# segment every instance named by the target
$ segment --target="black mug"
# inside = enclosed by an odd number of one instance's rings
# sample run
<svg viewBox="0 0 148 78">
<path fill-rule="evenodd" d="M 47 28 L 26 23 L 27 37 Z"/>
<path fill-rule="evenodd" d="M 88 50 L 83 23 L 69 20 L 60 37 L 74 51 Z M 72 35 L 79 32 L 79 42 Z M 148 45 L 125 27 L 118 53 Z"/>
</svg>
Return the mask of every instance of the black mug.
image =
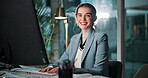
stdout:
<svg viewBox="0 0 148 78">
<path fill-rule="evenodd" d="M 63 60 L 63 61 L 58 63 L 59 71 L 58 76 L 59 74 L 59 78 L 73 78 L 73 72 L 71 64 L 70 66 L 70 61 L 67 59 Z"/>
</svg>

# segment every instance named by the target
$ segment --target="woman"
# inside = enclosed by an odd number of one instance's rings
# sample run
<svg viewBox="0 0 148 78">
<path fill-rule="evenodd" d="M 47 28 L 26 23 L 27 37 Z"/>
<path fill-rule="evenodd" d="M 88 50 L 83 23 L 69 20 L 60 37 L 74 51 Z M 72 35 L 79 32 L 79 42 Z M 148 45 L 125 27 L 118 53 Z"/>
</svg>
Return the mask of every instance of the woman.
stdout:
<svg viewBox="0 0 148 78">
<path fill-rule="evenodd" d="M 76 22 L 80 28 L 81 29 L 81 33 L 77 34 L 72 37 L 69 45 L 67 49 L 58 61 L 59 62 L 63 60 L 64 59 L 69 59 L 71 63 L 71 65 L 74 65 L 74 73 L 90 73 L 94 75 L 99 75 L 108 76 L 108 42 L 108 38 L 106 34 L 101 32 L 96 32 L 93 28 L 94 23 L 96 20 L 97 19 L 96 14 L 96 10 L 94 6 L 88 3 L 83 3 L 78 6 L 76 10 Z M 41 70 L 40 71 L 40 72 L 57 73 L 58 71 L 58 67 L 55 67 L 58 65 L 53 65 Z"/>
</svg>

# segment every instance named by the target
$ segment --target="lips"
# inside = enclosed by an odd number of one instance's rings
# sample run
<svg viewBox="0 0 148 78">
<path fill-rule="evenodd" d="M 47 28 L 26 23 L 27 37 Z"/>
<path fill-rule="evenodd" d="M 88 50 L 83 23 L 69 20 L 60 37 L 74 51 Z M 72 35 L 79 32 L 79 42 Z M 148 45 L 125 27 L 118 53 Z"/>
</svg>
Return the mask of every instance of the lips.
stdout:
<svg viewBox="0 0 148 78">
<path fill-rule="evenodd" d="M 87 22 L 80 22 L 81 25 L 87 25 Z"/>
</svg>

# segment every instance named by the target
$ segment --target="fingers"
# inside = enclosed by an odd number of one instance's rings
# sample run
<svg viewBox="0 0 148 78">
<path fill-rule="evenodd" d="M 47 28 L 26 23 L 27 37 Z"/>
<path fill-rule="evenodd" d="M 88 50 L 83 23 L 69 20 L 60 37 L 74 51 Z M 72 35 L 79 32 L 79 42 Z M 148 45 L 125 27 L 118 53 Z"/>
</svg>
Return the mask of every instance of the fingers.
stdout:
<svg viewBox="0 0 148 78">
<path fill-rule="evenodd" d="M 39 72 L 43 72 L 54 73 L 58 73 L 58 67 L 56 68 L 50 67 L 46 67 L 46 68 L 39 70 Z"/>
<path fill-rule="evenodd" d="M 38 71 L 41 72 L 48 72 L 52 69 L 54 68 L 50 67 L 47 67 Z"/>
<path fill-rule="evenodd" d="M 54 68 L 47 72 L 50 73 L 58 73 L 58 67 L 56 68 Z"/>
<path fill-rule="evenodd" d="M 39 70 L 39 72 L 46 72 L 47 70 L 47 68 L 46 68 Z"/>
</svg>

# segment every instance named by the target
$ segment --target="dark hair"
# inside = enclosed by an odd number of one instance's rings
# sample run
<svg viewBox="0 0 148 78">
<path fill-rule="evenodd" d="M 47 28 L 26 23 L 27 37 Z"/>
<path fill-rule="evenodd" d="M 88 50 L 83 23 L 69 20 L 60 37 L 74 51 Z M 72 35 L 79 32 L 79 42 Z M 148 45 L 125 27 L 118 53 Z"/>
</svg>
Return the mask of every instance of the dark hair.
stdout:
<svg viewBox="0 0 148 78">
<path fill-rule="evenodd" d="M 96 16 L 96 11 L 95 7 L 91 4 L 87 3 L 85 3 L 78 5 L 78 7 L 76 9 L 76 14 L 77 16 L 78 9 L 81 7 L 87 7 L 93 10 L 92 11 L 93 16 Z"/>
</svg>

